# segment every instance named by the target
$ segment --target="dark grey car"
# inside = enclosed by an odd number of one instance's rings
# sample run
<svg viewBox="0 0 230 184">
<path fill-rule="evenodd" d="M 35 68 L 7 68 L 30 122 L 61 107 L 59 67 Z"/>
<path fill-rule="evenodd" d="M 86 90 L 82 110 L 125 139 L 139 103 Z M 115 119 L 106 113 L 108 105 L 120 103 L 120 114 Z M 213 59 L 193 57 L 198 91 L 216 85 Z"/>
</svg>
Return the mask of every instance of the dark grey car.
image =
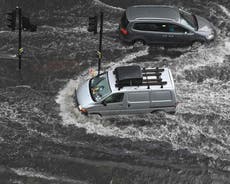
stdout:
<svg viewBox="0 0 230 184">
<path fill-rule="evenodd" d="M 140 42 L 150 44 L 176 45 L 187 45 L 192 44 L 196 42 L 208 42 L 214 39 L 215 35 L 214 27 L 209 21 L 204 18 L 197 15 L 194 15 L 172 6 L 154 5 L 140 5 L 138 6 L 134 6 L 127 8 L 122 17 L 119 29 L 120 34 L 120 38 L 125 42 L 130 43 Z"/>
</svg>

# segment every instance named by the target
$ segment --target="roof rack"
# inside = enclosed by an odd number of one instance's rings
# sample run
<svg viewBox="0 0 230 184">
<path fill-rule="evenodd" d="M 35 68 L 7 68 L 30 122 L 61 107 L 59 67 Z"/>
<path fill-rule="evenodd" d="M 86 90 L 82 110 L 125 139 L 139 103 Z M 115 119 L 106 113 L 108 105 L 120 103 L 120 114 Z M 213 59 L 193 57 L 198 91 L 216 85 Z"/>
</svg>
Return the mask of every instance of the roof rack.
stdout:
<svg viewBox="0 0 230 184">
<path fill-rule="evenodd" d="M 117 86 L 119 91 L 122 87 L 129 86 L 147 86 L 148 90 L 149 89 L 151 85 L 160 85 L 162 89 L 164 84 L 165 86 L 167 83 L 166 81 L 162 81 L 161 75 L 164 70 L 157 67 L 155 68 L 150 68 L 146 69 L 146 68 L 141 69 L 140 66 L 136 65 L 132 65 L 134 66 L 127 66 L 117 67 L 114 71 L 114 73 L 116 77 L 116 88 Z"/>
</svg>

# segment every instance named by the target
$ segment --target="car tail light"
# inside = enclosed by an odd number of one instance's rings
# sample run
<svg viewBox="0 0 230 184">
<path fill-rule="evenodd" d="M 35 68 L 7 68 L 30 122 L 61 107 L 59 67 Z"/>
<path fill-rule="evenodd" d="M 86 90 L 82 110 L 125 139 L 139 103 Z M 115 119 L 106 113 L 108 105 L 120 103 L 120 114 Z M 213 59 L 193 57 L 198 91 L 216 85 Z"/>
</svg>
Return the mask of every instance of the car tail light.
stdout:
<svg viewBox="0 0 230 184">
<path fill-rule="evenodd" d="M 128 31 L 124 28 L 121 28 L 120 30 L 123 35 L 128 35 Z"/>
</svg>

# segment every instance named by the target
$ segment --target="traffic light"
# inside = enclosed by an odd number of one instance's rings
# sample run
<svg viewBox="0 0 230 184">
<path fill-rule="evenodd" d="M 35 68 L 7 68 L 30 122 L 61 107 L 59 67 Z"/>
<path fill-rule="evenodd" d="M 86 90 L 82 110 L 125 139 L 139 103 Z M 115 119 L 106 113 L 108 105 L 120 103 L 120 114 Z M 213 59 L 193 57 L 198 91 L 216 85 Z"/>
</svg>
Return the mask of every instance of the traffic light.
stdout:
<svg viewBox="0 0 230 184">
<path fill-rule="evenodd" d="M 7 26 L 10 28 L 11 28 L 12 31 L 14 31 L 16 27 L 16 10 L 12 10 L 14 11 L 7 13 L 7 18 L 8 22 Z"/>
<path fill-rule="evenodd" d="M 94 32 L 95 35 L 97 32 L 97 16 L 92 16 L 94 17 L 89 17 L 88 31 L 90 32 Z"/>
<path fill-rule="evenodd" d="M 22 28 L 24 31 L 28 31 L 35 32 L 37 30 L 37 26 L 33 24 L 30 23 L 30 19 L 27 17 L 22 16 Z"/>
</svg>

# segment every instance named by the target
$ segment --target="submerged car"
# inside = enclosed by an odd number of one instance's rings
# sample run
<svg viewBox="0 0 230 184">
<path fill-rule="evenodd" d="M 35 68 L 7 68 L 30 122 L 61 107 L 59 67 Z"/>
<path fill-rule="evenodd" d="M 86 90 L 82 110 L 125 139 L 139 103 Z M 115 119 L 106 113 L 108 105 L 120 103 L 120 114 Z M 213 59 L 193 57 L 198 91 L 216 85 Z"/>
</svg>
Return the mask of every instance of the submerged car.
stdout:
<svg viewBox="0 0 230 184">
<path fill-rule="evenodd" d="M 141 67 L 137 65 L 131 66 L 124 66 L 118 67 L 113 70 L 108 71 L 88 80 L 75 90 L 75 99 L 78 109 L 84 114 L 113 115 L 130 114 L 134 114 L 149 113 L 159 111 L 164 111 L 170 113 L 175 113 L 176 109 L 176 95 L 173 78 L 170 69 L 166 68 L 145 68 L 141 69 Z"/>
<path fill-rule="evenodd" d="M 137 6 L 132 6 L 126 9 L 126 10 L 122 16 L 121 21 L 119 27 L 119 34 L 121 39 L 125 42 L 133 44 L 137 42 L 141 42 L 144 44 L 152 44 L 175 45 L 190 45 L 198 42 L 200 43 L 209 42 L 214 39 L 215 35 L 215 30 L 213 25 L 209 21 L 204 18 L 197 15 L 191 14 L 185 11 L 173 6 L 155 5 L 139 5 Z"/>
</svg>

